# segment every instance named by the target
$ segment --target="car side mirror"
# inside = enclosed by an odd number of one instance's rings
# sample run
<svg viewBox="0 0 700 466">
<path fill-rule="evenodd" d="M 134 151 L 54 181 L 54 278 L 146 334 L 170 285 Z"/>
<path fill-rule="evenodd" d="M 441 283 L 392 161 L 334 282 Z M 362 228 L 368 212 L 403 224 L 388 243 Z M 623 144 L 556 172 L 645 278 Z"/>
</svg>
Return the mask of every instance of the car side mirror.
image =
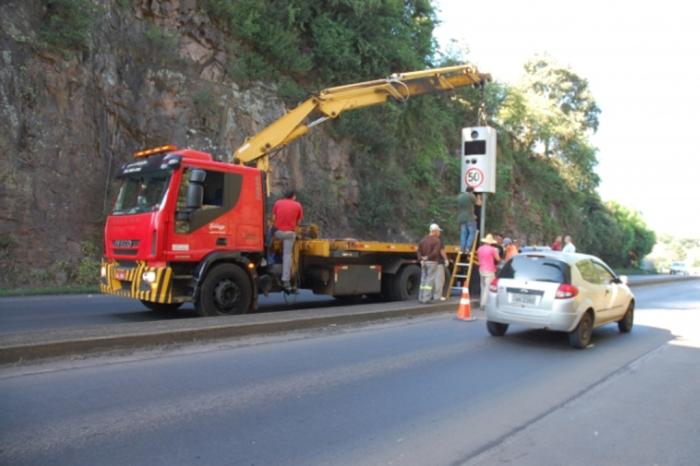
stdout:
<svg viewBox="0 0 700 466">
<path fill-rule="evenodd" d="M 626 275 L 621 275 L 617 277 L 617 281 L 622 284 L 627 285 L 628 285 L 628 276 Z"/>
</svg>

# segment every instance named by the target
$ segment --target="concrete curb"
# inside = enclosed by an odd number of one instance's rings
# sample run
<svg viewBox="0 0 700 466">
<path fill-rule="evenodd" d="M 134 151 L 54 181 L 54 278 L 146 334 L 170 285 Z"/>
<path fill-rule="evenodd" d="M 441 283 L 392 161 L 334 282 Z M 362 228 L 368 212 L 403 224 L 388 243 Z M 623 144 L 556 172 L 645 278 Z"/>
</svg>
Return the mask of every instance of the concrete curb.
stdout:
<svg viewBox="0 0 700 466">
<path fill-rule="evenodd" d="M 271 334 L 295 330 L 319 328 L 333 324 L 349 324 L 404 317 L 410 317 L 457 310 L 458 300 L 453 298 L 447 301 L 430 304 L 421 304 L 413 302 L 381 303 L 256 314 L 238 316 L 189 319 L 143 323 L 118 324 L 63 330 L 7 334 L 0 337 L 0 364 L 12 364 L 48 358 L 80 354 L 81 355 L 128 348 L 145 347 L 251 335 Z"/>
<path fill-rule="evenodd" d="M 430 304 L 420 304 L 412 301 L 331 307 L 245 315 L 239 316 L 168 320 L 144 323 L 117 324 L 50 331 L 14 333 L 0 336 L 0 364 L 12 364 L 78 354 L 82 355 L 129 348 L 138 348 L 177 343 L 188 343 L 205 340 L 255 335 L 271 334 L 297 330 L 319 328 L 333 324 L 337 325 L 358 323 L 395 318 L 409 317 L 457 310 L 459 298 L 454 297 L 447 301 Z M 668 277 L 646 278 L 642 277 L 630 278 L 630 287 L 636 287 L 680 281 L 700 279 L 700 277 Z M 472 298 L 472 310 L 478 310 L 478 301 Z"/>
</svg>

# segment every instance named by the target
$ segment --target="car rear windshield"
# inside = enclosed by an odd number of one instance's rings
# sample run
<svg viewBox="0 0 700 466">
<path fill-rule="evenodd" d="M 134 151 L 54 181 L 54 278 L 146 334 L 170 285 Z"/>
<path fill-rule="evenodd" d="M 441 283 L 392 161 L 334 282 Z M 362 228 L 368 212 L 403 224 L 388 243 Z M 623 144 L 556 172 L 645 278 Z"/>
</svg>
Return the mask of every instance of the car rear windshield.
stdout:
<svg viewBox="0 0 700 466">
<path fill-rule="evenodd" d="M 498 278 L 546 282 L 561 283 L 570 283 L 570 268 L 568 264 L 562 261 L 541 255 L 531 254 L 521 254 L 514 257 L 503 266 Z"/>
</svg>

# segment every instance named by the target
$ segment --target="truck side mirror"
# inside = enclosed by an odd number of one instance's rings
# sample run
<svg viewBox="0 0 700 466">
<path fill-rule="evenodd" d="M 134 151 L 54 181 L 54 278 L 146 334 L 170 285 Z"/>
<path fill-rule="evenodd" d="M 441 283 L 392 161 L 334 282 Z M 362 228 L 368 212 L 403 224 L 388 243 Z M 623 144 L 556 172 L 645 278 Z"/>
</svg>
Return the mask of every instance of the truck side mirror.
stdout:
<svg viewBox="0 0 700 466">
<path fill-rule="evenodd" d="M 204 190 L 203 183 L 206 178 L 206 171 L 199 169 L 193 169 L 190 173 L 188 190 L 187 193 L 186 206 L 188 210 L 195 210 L 201 208 L 203 204 L 203 198 Z"/>
</svg>

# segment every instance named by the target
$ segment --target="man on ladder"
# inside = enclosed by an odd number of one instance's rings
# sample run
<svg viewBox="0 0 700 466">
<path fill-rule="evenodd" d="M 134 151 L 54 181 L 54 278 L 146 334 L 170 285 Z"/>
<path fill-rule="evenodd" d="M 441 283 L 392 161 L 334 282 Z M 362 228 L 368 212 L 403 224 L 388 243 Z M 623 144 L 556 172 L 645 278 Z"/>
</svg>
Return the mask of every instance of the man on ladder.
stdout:
<svg viewBox="0 0 700 466">
<path fill-rule="evenodd" d="M 460 249 L 462 254 L 467 254 L 471 249 L 472 244 L 476 236 L 477 228 L 477 224 L 475 212 L 477 206 L 481 205 L 481 194 L 474 194 L 474 187 L 468 186 L 465 192 L 460 192 L 457 198 L 458 216 L 458 220 L 460 227 Z"/>
<path fill-rule="evenodd" d="M 472 244 L 469 250 L 465 252 L 459 251 L 456 257 L 450 277 L 449 285 L 446 290 L 446 297 L 449 297 L 453 290 L 462 291 L 463 287 L 469 288 L 469 284 L 471 280 L 472 271 L 476 261 L 476 247 L 477 242 L 472 240 Z M 475 240 L 477 239 L 479 235 L 478 229 L 475 233 Z M 455 284 L 458 279 L 459 283 Z"/>
</svg>

